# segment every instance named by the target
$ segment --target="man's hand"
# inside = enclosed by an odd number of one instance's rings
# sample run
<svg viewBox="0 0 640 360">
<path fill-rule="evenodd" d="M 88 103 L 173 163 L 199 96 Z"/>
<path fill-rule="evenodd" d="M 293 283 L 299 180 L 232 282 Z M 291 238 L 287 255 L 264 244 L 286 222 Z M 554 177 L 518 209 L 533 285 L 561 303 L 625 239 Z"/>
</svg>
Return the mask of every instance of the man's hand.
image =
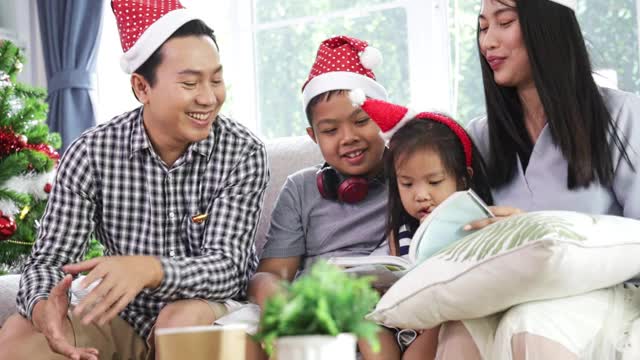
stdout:
<svg viewBox="0 0 640 360">
<path fill-rule="evenodd" d="M 45 336 L 52 351 L 60 354 L 74 360 L 98 360 L 98 351 L 93 348 L 77 348 L 70 344 L 65 335 L 65 328 L 68 329 L 67 333 L 71 332 L 67 318 L 68 304 L 69 304 L 68 293 L 72 280 L 71 276 L 67 275 L 51 290 L 48 299 L 37 302 L 33 309 L 32 318 L 32 322 L 35 328 Z"/>
<path fill-rule="evenodd" d="M 88 275 L 81 281 L 81 289 L 85 288 L 95 281 L 101 278 L 101 282 L 73 309 L 74 315 L 79 316 L 85 314 L 81 321 L 85 324 L 97 321 L 98 325 L 103 325 L 115 317 L 145 288 L 156 288 L 161 284 L 163 277 L 163 272 L 161 264 L 157 258 L 149 256 L 115 256 L 97 258 L 74 264 L 63 266 L 63 272 L 74 274 L 89 271 Z"/>
<path fill-rule="evenodd" d="M 521 209 L 516 208 L 507 206 L 490 206 L 489 208 L 495 217 L 491 218 L 488 218 L 472 222 L 464 227 L 464 230 L 468 231 L 481 229 L 491 224 L 504 219 L 511 216 L 523 213 Z"/>
</svg>

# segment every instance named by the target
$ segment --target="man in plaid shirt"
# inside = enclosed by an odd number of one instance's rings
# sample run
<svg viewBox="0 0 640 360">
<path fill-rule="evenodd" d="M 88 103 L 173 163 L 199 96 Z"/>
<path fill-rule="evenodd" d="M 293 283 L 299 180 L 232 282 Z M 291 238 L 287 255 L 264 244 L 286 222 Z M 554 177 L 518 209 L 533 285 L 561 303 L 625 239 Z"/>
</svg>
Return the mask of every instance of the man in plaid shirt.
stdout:
<svg viewBox="0 0 640 360">
<path fill-rule="evenodd" d="M 25 266 L 18 296 L 19 314 L 9 319 L 0 333 L 0 359 L 55 358 L 90 359 L 104 358 L 143 359 L 153 355 L 152 328 L 211 324 L 226 312 L 225 300 L 244 297 L 249 278 L 257 266 L 254 237 L 268 175 L 265 147 L 249 130 L 218 113 L 225 99 L 225 89 L 217 46 L 211 29 L 175 1 L 158 1 L 146 5 L 130 0 L 113 1 L 112 6 L 118 20 L 125 53 L 123 67 L 132 72 L 131 82 L 134 93 L 143 106 L 87 131 L 71 145 L 63 157 L 33 251 Z M 73 275 L 88 271 L 82 287 L 101 281 L 71 310 L 68 297 Z M 126 27 L 135 12 L 161 16 L 138 34 Z M 104 246 L 105 256 L 80 263 L 92 233 Z"/>
</svg>

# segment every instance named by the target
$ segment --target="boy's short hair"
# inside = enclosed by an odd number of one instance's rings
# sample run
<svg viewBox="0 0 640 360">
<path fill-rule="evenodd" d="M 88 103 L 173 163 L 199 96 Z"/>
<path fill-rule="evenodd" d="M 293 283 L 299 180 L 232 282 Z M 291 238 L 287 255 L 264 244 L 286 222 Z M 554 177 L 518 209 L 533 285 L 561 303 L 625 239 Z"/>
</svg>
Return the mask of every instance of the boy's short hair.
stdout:
<svg viewBox="0 0 640 360">
<path fill-rule="evenodd" d="M 313 127 L 312 115 L 313 109 L 318 103 L 330 100 L 334 96 L 342 94 L 349 91 L 345 89 L 338 89 L 336 90 L 331 90 L 317 95 L 311 99 L 306 107 L 305 111 L 308 122 L 310 127 Z"/>
</svg>

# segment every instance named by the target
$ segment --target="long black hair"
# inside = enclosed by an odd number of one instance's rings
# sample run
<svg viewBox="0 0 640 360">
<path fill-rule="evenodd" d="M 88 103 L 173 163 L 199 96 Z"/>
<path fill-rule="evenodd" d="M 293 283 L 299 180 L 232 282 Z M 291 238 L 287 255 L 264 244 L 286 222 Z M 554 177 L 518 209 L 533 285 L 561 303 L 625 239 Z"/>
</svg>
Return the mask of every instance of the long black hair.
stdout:
<svg viewBox="0 0 640 360">
<path fill-rule="evenodd" d="M 605 186 L 611 185 L 614 175 L 614 170 L 612 145 L 617 147 L 625 160 L 631 164 L 615 125 L 592 75 L 592 68 L 582 34 L 574 13 L 571 9 L 548 0 L 523 0 L 515 2 L 523 39 L 528 55 L 533 79 L 544 110 L 553 143 L 559 147 L 568 164 L 568 174 L 567 185 L 569 189 L 589 186 L 594 180 Z M 488 173 L 492 187 L 499 187 L 508 183 L 513 177 L 517 168 L 517 153 L 521 158 L 528 159 L 533 149 L 533 143 L 525 127 L 522 105 L 515 88 L 498 86 L 494 79 L 493 71 L 480 52 L 489 131 L 490 152 L 488 162 Z M 498 0 L 503 5 L 512 6 L 502 0 Z M 478 49 L 480 31 L 478 26 Z"/>
<path fill-rule="evenodd" d="M 415 231 L 419 224 L 418 220 L 407 213 L 402 204 L 398 188 L 396 169 L 396 165 L 416 152 L 426 150 L 434 151 L 441 160 L 445 171 L 456 179 L 458 190 L 472 189 L 489 205 L 493 205 L 493 199 L 491 193 L 484 162 L 480 153 L 472 141 L 472 176 L 468 171 L 462 143 L 456 134 L 447 126 L 439 122 L 421 118 L 410 120 L 393 135 L 388 144 L 388 149 L 385 153 L 385 174 L 388 180 L 387 229 L 387 234 L 393 234 L 393 239 L 398 242 L 398 231 L 401 225 L 408 225 L 411 231 Z"/>
</svg>

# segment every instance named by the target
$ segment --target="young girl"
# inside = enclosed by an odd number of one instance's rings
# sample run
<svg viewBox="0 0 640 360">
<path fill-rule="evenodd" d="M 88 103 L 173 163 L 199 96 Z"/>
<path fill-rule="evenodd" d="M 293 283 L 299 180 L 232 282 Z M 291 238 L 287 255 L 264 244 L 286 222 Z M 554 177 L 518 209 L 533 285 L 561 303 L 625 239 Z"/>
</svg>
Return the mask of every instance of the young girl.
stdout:
<svg viewBox="0 0 640 360">
<path fill-rule="evenodd" d="M 426 112 L 415 114 L 403 107 L 378 100 L 364 98 L 363 94 L 358 91 L 352 91 L 351 98 L 355 105 L 359 105 L 382 130 L 383 136 L 388 142 L 388 149 L 385 155 L 385 171 L 388 179 L 389 191 L 387 229 L 390 235 L 390 254 L 398 256 L 407 256 L 411 237 L 421 222 L 443 201 L 455 192 L 472 188 L 489 206 L 493 203 L 484 163 L 477 149 L 464 129 L 450 117 L 438 113 Z M 402 359 L 427 359 L 435 357 L 437 345 L 439 327 L 414 332 L 411 337 L 412 330 L 401 330 L 396 333 L 399 347 L 406 347 Z M 393 336 L 390 329 L 385 336 Z"/>
</svg>

